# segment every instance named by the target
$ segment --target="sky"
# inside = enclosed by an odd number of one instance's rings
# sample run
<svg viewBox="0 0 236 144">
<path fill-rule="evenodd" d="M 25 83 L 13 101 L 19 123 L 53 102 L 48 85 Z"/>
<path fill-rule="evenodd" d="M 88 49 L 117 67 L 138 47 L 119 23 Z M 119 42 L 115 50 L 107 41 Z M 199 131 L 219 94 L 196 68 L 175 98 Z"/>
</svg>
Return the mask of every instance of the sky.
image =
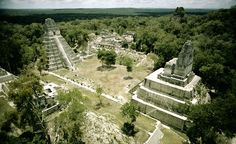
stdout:
<svg viewBox="0 0 236 144">
<path fill-rule="evenodd" d="M 185 8 L 212 8 L 216 9 L 221 8 L 229 8 L 234 5 L 236 5 L 236 0 L 0 0 L 0 8 L 12 8 L 16 9 L 31 8 L 121 8 L 125 7 L 130 8 L 175 8 L 179 6 L 183 6 Z"/>
</svg>

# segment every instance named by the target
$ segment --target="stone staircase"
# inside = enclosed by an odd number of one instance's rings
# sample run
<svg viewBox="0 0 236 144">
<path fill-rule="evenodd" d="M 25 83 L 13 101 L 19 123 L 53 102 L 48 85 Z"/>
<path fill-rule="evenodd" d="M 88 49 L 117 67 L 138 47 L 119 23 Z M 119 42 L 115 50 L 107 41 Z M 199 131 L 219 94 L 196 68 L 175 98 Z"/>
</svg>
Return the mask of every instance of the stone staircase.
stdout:
<svg viewBox="0 0 236 144">
<path fill-rule="evenodd" d="M 47 37 L 43 40 L 44 46 L 46 50 L 47 57 L 48 62 L 47 69 L 50 71 L 56 70 L 62 68 L 64 65 L 63 61 L 61 60 L 61 56 L 60 52 L 57 47 L 55 41 L 54 43 L 53 38 Z"/>
<path fill-rule="evenodd" d="M 76 63 L 79 62 L 80 59 L 72 49 L 66 41 L 62 36 L 59 36 L 58 38 L 62 45 L 63 45 L 64 49 L 67 54 L 69 58 L 72 63 Z"/>
<path fill-rule="evenodd" d="M 71 70 L 72 70 L 76 69 L 74 67 L 77 62 L 79 62 L 80 59 L 68 44 L 65 39 L 61 36 L 59 28 L 57 27 L 55 21 L 49 18 L 45 20 L 45 33 L 43 39 L 43 41 L 47 56 L 48 59 L 47 70 L 51 71 L 59 69 L 63 67 L 65 67 Z"/>
<path fill-rule="evenodd" d="M 145 101 L 146 100 L 141 99 L 137 97 L 136 93 L 135 92 L 132 98 L 132 103 L 134 103 L 137 107 L 138 105 L 139 111 L 141 111 L 143 113 L 148 115 L 159 120 L 163 123 L 182 130 L 184 129 L 187 118 L 187 117 L 184 116 L 180 114 L 175 113 L 163 108 Z"/>
<path fill-rule="evenodd" d="M 167 94 L 159 92 L 160 91 L 154 91 L 149 89 L 145 87 L 141 84 L 140 85 L 139 90 L 137 92 L 138 98 L 145 100 L 145 101 L 155 105 L 161 108 L 167 109 L 168 110 L 172 112 L 175 112 L 181 114 L 178 110 L 180 107 L 184 107 L 186 103 L 185 101 L 177 99 Z"/>
</svg>

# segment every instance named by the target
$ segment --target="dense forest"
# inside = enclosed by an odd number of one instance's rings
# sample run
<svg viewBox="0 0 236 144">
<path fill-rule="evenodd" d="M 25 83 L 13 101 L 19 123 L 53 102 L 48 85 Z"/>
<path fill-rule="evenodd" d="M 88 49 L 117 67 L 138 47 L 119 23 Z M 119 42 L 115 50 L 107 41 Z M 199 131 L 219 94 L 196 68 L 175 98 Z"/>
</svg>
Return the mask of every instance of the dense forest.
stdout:
<svg viewBox="0 0 236 144">
<path fill-rule="evenodd" d="M 202 78 L 203 83 L 208 87 L 212 99 L 211 103 L 202 105 L 194 106 L 190 109 L 189 116 L 193 123 L 187 128 L 186 132 L 191 142 L 196 143 L 202 142 L 207 144 L 224 142 L 224 137 L 231 137 L 235 136 L 236 130 L 236 65 L 236 31 L 235 27 L 236 23 L 236 6 L 229 9 L 224 9 L 210 12 L 204 15 L 187 15 L 184 10 L 177 10 L 172 14 L 159 17 L 145 16 L 132 16 L 83 20 L 78 19 L 66 22 L 59 22 L 58 24 L 62 34 L 70 45 L 74 47 L 75 43 L 84 48 L 89 40 L 89 34 L 94 33 L 97 35 L 106 30 L 112 32 L 116 32 L 121 35 L 127 32 L 134 32 L 134 42 L 129 48 L 146 53 L 155 53 L 158 57 L 158 61 L 155 61 L 154 70 L 164 66 L 165 62 L 178 55 L 184 42 L 188 40 L 192 41 L 194 49 L 194 64 L 193 71 Z M 0 66 L 9 71 L 15 74 L 19 74 L 25 66 L 37 61 L 43 54 L 41 37 L 43 33 L 43 27 L 42 23 L 35 23 L 24 25 L 5 21 L 0 23 L 0 41 L 1 45 L 0 62 Z"/>
<path fill-rule="evenodd" d="M 91 19 L 97 19 L 112 18 L 116 17 L 141 16 L 151 16 L 158 17 L 164 15 L 171 14 L 173 13 L 175 9 L 159 8 L 146 8 L 148 9 L 142 8 L 95 8 L 85 8 L 81 9 L 0 9 L 0 20 L 2 21 L 6 21 L 14 23 L 26 24 L 30 24 L 33 22 L 40 23 L 49 17 L 54 19 L 56 22 L 67 21 L 71 21 L 77 19 L 81 19 L 79 20 L 86 19 L 84 20 Z M 200 15 L 206 14 L 208 12 L 213 11 L 213 9 L 187 9 L 185 10 L 187 14 Z"/>
</svg>

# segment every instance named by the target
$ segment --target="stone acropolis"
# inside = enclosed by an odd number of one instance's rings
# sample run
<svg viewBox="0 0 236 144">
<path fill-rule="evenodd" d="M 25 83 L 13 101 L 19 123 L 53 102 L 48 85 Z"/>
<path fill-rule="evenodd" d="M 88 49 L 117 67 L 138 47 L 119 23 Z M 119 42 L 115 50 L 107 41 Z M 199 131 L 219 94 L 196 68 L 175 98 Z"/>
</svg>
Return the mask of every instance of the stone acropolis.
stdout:
<svg viewBox="0 0 236 144">
<path fill-rule="evenodd" d="M 185 112 L 180 110 L 189 106 L 187 104 L 193 102 L 194 98 L 195 98 L 194 89 L 201 79 L 199 76 L 195 75 L 192 70 L 193 60 L 193 49 L 191 41 L 187 41 L 183 46 L 181 51 L 178 56 L 178 58 L 174 58 L 165 64 L 165 68 L 161 68 L 152 73 L 146 77 L 144 81 L 140 84 L 138 89 L 134 93 L 132 100 L 139 108 L 140 111 L 146 114 L 159 120 L 164 123 L 176 128 L 183 130 L 187 123 L 187 118 Z"/>
</svg>

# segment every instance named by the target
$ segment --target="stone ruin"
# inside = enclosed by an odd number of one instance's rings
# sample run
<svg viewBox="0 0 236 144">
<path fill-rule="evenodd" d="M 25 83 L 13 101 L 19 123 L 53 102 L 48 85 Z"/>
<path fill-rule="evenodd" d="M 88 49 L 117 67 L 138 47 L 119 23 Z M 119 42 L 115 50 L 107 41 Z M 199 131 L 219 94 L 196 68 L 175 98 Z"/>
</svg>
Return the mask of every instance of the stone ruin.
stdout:
<svg viewBox="0 0 236 144">
<path fill-rule="evenodd" d="M 3 83 L 8 82 L 15 79 L 15 76 L 12 74 L 8 72 L 2 68 L 0 66 L 0 83 Z"/>
<path fill-rule="evenodd" d="M 53 83 L 44 83 L 43 81 L 39 82 L 43 85 L 43 93 L 37 96 L 33 95 L 33 99 L 32 102 L 36 105 L 42 108 L 42 115 L 45 117 L 60 109 L 61 105 L 59 103 L 56 99 L 57 94 L 58 96 L 57 90 L 59 87 L 59 86 Z"/>
<path fill-rule="evenodd" d="M 9 90 L 6 84 L 7 83 L 15 79 L 17 77 L 12 74 L 8 72 L 4 69 L 0 67 L 0 96 L 2 95 L 6 95 Z"/>
<path fill-rule="evenodd" d="M 94 50 L 100 49 L 104 49 L 102 48 L 109 49 L 113 49 L 117 51 L 118 50 L 122 49 L 122 43 L 124 42 L 128 42 L 126 43 L 130 44 L 132 43 L 134 38 L 133 39 L 134 33 L 132 32 L 126 32 L 125 34 L 121 35 L 117 34 L 116 32 L 112 32 L 112 33 L 106 30 L 103 31 L 99 33 L 101 34 L 97 36 L 96 35 L 94 36 L 90 35 L 93 37 L 93 41 L 91 43 L 90 41 L 91 48 L 96 49 Z"/>
<path fill-rule="evenodd" d="M 50 18 L 47 18 L 45 21 L 45 26 L 44 24 L 45 31 L 43 39 L 44 47 L 45 47 L 48 60 L 47 69 L 50 71 L 56 70 L 61 68 L 64 67 L 74 71 L 75 68 L 75 62 L 76 64 L 79 60 L 79 58 L 66 41 L 60 33 L 60 31 L 56 24 L 54 20 Z"/>
<path fill-rule="evenodd" d="M 183 110 L 189 107 L 189 103 L 193 103 L 196 99 L 195 98 L 195 94 L 194 90 L 197 85 L 201 79 L 199 76 L 195 75 L 192 70 L 193 60 L 193 49 L 190 41 L 187 41 L 183 46 L 183 47 L 177 58 L 174 58 L 166 63 L 165 68 L 161 68 L 152 73 L 146 77 L 144 81 L 140 83 L 138 89 L 133 93 L 132 102 L 138 106 L 140 111 L 146 114 L 159 120 L 164 123 L 176 128 L 183 130 L 188 123 L 187 118 L 186 112 Z"/>
</svg>

